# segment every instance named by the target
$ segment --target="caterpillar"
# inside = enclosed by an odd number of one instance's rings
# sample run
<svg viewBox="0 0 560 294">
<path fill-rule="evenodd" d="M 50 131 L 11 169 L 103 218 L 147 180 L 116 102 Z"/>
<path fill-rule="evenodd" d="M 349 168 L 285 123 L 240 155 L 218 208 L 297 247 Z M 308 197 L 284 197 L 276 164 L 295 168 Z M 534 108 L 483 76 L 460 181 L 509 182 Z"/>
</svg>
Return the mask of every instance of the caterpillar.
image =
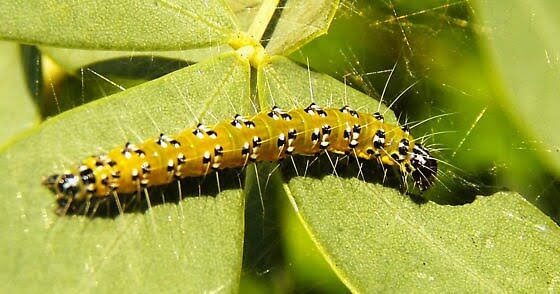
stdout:
<svg viewBox="0 0 560 294">
<path fill-rule="evenodd" d="M 129 142 L 102 155 L 88 157 L 73 169 L 46 177 L 42 182 L 56 195 L 59 208 L 76 207 L 89 200 L 106 198 L 112 195 L 138 192 L 145 188 L 163 185 L 188 177 L 201 177 L 218 170 L 244 167 L 250 163 L 262 161 L 277 161 L 292 155 L 316 156 L 324 152 L 351 155 L 364 160 L 375 160 L 382 165 L 396 166 L 405 180 L 409 175 L 417 187 L 423 191 L 432 186 L 437 172 L 437 160 L 431 156 L 429 150 L 413 139 L 406 125 L 385 123 L 382 113 L 360 113 L 347 106 L 340 108 L 322 108 L 313 103 L 306 108 L 287 111 L 275 106 L 269 112 L 262 112 L 250 118 L 237 114 L 231 121 L 223 121 L 211 127 L 200 124 L 193 128 L 188 128 L 173 136 L 161 134 L 138 145 Z"/>
</svg>

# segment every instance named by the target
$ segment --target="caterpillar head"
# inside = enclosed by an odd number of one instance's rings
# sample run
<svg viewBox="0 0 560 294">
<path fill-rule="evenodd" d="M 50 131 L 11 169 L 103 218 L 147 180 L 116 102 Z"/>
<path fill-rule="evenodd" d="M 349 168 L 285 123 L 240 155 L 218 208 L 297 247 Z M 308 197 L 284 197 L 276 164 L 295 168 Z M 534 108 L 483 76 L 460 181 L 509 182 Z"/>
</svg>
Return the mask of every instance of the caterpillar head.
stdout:
<svg viewBox="0 0 560 294">
<path fill-rule="evenodd" d="M 421 191 L 427 190 L 429 188 L 433 185 L 436 175 L 437 171 L 437 160 L 431 156 L 429 152 L 425 147 L 420 144 L 415 144 L 410 157 L 410 162 L 413 168 L 411 175 L 414 182 L 416 186 L 418 186 Z"/>
<path fill-rule="evenodd" d="M 83 192 L 82 182 L 79 176 L 77 176 L 71 173 L 65 173 L 60 175 L 58 174 L 51 175 L 43 180 L 43 185 L 47 186 L 51 191 L 57 195 L 57 201 L 61 207 L 65 206 L 69 203 L 73 202 L 75 199 L 82 198 Z"/>
</svg>

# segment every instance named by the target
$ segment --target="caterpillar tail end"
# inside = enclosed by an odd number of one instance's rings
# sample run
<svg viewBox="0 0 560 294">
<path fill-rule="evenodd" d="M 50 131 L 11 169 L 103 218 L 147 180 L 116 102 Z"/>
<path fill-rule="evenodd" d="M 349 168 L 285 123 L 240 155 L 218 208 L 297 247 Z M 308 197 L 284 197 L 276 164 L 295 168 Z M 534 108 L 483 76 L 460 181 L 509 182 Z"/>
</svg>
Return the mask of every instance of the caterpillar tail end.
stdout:
<svg viewBox="0 0 560 294">
<path fill-rule="evenodd" d="M 56 199 L 59 209 L 66 211 L 69 207 L 72 202 L 79 196 L 82 190 L 79 179 L 78 177 L 70 173 L 66 173 L 64 174 L 54 174 L 43 178 L 42 183 L 45 186 L 52 192 L 56 195 Z"/>
<path fill-rule="evenodd" d="M 56 187 L 56 183 L 57 185 L 59 175 L 56 174 L 45 177 L 43 177 L 42 182 L 41 182 L 43 186 L 45 186 L 54 193 L 57 193 Z"/>
</svg>

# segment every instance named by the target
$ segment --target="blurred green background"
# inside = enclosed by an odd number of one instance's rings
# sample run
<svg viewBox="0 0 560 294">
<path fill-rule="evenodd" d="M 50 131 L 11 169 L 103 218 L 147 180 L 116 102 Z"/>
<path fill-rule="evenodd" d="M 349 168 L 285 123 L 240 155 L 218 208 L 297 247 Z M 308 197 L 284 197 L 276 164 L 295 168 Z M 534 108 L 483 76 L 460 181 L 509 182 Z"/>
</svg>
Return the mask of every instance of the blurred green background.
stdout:
<svg viewBox="0 0 560 294">
<path fill-rule="evenodd" d="M 492 29 L 471 2 L 427 1 L 343 1 L 328 34 L 320 37 L 292 54 L 290 58 L 315 71 L 326 73 L 372 96 L 382 97 L 387 105 L 399 97 L 392 108 L 403 122 L 427 121 L 414 128 L 413 134 L 420 136 L 426 134 L 426 143 L 439 151 L 434 154 L 442 160 L 439 183 L 423 196 L 443 204 L 461 204 L 473 201 L 476 195 L 488 195 L 501 190 L 517 191 L 557 222 L 560 218 L 557 173 L 547 153 L 557 153 L 558 147 L 542 141 L 523 115 L 519 115 L 519 106 L 504 88 L 506 84 L 499 78 L 489 33 Z M 337 292 L 346 290 L 314 248 L 286 199 L 272 195 L 266 199 L 267 214 L 262 213 L 260 199 L 248 199 L 246 223 L 244 273 L 240 292 Z M 27 90 L 34 96 L 37 112 L 43 118 L 119 91 L 118 85 L 129 87 L 158 77 L 192 63 L 171 58 L 137 57 L 107 61 L 89 65 L 89 69 L 68 73 L 58 68 L 56 58 L 46 56 L 33 47 L 3 43 L 4 56 L 21 56 L 27 78 Z M 16 110 L 31 112 L 22 122 L 12 123 L 17 128 L 6 128 L 1 135 L 4 142 L 38 120 L 32 105 L 18 106 Z M 6 76 L 4 88 L 13 85 Z M 14 104 L 4 98 L 4 108 Z M 479 6 L 488 6 L 484 0 Z"/>
</svg>

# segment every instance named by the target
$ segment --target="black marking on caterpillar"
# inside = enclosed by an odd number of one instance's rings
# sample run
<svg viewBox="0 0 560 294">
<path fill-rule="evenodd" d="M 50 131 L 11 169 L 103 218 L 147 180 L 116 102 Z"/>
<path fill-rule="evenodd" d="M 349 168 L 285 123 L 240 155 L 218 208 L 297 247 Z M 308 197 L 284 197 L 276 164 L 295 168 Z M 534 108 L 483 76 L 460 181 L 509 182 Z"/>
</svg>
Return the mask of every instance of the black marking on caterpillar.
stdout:
<svg viewBox="0 0 560 294">
<path fill-rule="evenodd" d="M 116 148 L 103 155 L 87 157 L 75 169 L 49 176 L 42 182 L 56 194 L 59 208 L 75 208 L 90 200 L 106 199 L 115 193 L 124 194 L 134 193 L 146 188 L 168 184 L 178 179 L 204 176 L 214 171 L 244 167 L 248 162 L 269 161 L 279 161 L 290 155 L 316 156 L 323 152 L 353 155 L 363 160 L 374 160 L 382 165 L 396 166 L 405 180 L 409 175 L 420 190 L 425 190 L 432 186 L 437 172 L 437 161 L 427 149 L 413 139 L 407 126 L 385 123 L 382 114 L 359 113 L 347 106 L 340 108 L 322 108 L 313 103 L 306 108 L 287 111 L 275 106 L 268 112 L 259 113 L 250 119 L 237 115 L 231 120 L 221 122 L 211 127 L 200 124 L 172 136 L 161 134 L 157 138 L 146 141 L 138 145 L 127 143 L 122 147 Z"/>
</svg>

